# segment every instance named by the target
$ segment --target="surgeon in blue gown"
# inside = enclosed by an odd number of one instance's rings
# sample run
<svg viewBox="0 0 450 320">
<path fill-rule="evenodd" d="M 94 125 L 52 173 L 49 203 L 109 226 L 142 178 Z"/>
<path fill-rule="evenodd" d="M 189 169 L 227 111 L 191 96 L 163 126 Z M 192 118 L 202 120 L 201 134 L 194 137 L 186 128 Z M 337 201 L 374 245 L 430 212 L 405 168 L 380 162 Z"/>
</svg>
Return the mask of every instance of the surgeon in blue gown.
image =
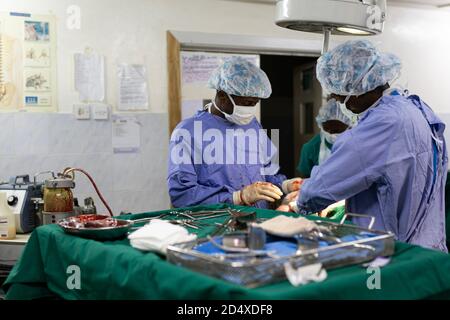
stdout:
<svg viewBox="0 0 450 320">
<path fill-rule="evenodd" d="M 261 208 L 268 208 L 270 204 L 281 198 L 284 193 L 294 191 L 300 179 L 288 179 L 278 172 L 279 167 L 275 158 L 277 150 L 255 117 L 256 105 L 261 99 L 268 98 L 271 94 L 271 86 L 266 74 L 259 68 L 241 57 L 233 57 L 226 60 L 212 75 L 209 81 L 209 87 L 216 90 L 216 96 L 202 111 L 178 124 L 171 137 L 169 156 L 168 187 L 172 204 L 176 207 L 181 207 L 204 204 L 224 203 L 253 206 Z"/>
<path fill-rule="evenodd" d="M 376 218 L 374 228 L 393 232 L 398 240 L 446 252 L 444 196 L 447 167 L 447 153 L 445 140 L 443 134 L 445 126 L 428 105 L 416 95 L 407 96 L 400 91 L 389 88 L 389 83 L 399 76 L 401 64 L 398 58 L 393 55 L 379 52 L 370 42 L 357 40 L 344 43 L 319 58 L 317 66 L 317 76 L 324 90 L 329 91 L 340 104 L 344 111 L 357 122 L 356 126 L 340 135 L 333 146 L 331 156 L 322 164 L 314 168 L 310 179 L 304 180 L 298 199 L 290 204 L 293 210 L 305 214 L 316 212 L 341 199 L 347 199 L 347 212 L 370 215 Z M 368 219 L 358 218 L 353 220 L 359 226 L 368 226 Z"/>
</svg>

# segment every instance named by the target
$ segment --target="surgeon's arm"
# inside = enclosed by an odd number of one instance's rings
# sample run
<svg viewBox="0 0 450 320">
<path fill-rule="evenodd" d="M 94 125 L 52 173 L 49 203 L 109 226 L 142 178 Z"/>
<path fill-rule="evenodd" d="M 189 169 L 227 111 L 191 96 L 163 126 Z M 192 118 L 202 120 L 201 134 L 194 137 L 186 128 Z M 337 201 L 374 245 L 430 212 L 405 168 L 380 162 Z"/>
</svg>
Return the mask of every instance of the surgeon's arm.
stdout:
<svg viewBox="0 0 450 320">
<path fill-rule="evenodd" d="M 390 156 L 390 143 L 396 136 L 400 124 L 395 124 L 391 120 L 378 117 L 379 119 L 371 119 L 370 123 L 366 123 L 347 132 L 334 144 L 331 156 L 321 165 L 314 167 L 310 178 L 303 183 L 295 208 L 299 213 L 308 214 L 321 211 L 331 204 L 343 199 L 347 199 L 367 189 L 381 177 L 387 160 Z"/>
<path fill-rule="evenodd" d="M 169 194 L 171 199 L 172 204 L 176 207 L 183 207 L 203 204 L 232 203 L 232 195 L 234 191 L 230 187 L 222 185 L 210 186 L 203 185 L 199 183 L 195 174 L 185 171 L 178 171 L 168 177 Z"/>
<path fill-rule="evenodd" d="M 169 147 L 168 176 L 167 180 L 169 192 L 172 204 L 176 207 L 182 207 L 203 204 L 228 203 L 232 203 L 232 195 L 234 191 L 228 186 L 218 184 L 210 185 L 204 185 L 199 183 L 197 174 L 194 163 L 195 154 L 192 153 L 196 150 L 192 136 L 188 130 L 183 128 L 174 130 Z"/>
<path fill-rule="evenodd" d="M 273 184 L 281 189 L 282 187 L 282 183 L 286 180 L 286 176 L 278 172 L 280 168 L 279 166 L 277 156 L 278 151 L 276 147 L 266 133 L 262 134 L 263 130 L 262 126 L 258 122 L 257 124 L 258 128 L 260 131 L 259 141 L 260 145 L 259 152 L 259 159 L 262 160 L 261 176 L 265 177 L 265 181 Z"/>
<path fill-rule="evenodd" d="M 266 181 L 271 183 L 275 185 L 281 189 L 282 187 L 282 182 L 286 180 L 286 176 L 280 173 L 278 173 L 274 175 L 266 175 L 265 178 Z"/>
</svg>

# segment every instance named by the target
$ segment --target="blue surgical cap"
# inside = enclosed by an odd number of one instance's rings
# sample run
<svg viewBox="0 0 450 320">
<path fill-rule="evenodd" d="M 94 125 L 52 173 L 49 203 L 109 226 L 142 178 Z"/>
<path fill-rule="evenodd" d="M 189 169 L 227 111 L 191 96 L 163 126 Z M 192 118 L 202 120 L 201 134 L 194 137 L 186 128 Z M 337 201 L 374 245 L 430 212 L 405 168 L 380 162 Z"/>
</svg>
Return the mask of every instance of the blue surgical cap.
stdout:
<svg viewBox="0 0 450 320">
<path fill-rule="evenodd" d="M 344 43 L 323 55 L 318 59 L 316 73 L 319 81 L 324 89 L 332 93 L 344 96 L 354 95 L 358 96 L 373 90 L 394 80 L 400 75 L 401 65 L 399 58 L 392 54 L 379 52 L 375 46 L 370 41 L 364 40 L 353 40 Z"/>
<path fill-rule="evenodd" d="M 243 58 L 234 56 L 225 60 L 223 64 L 215 70 L 213 72 L 208 82 L 208 86 L 213 89 L 220 90 L 232 95 L 239 96 L 248 97 L 267 98 L 271 95 L 272 91 L 270 82 L 265 72 L 255 65 Z"/>
<path fill-rule="evenodd" d="M 330 120 L 337 120 L 350 126 L 352 125 L 351 119 L 346 116 L 341 110 L 340 106 L 339 105 L 335 99 L 331 99 L 323 106 L 319 109 L 319 112 L 316 118 L 316 121 L 319 127 L 319 128 L 323 129 L 322 124 Z"/>
</svg>

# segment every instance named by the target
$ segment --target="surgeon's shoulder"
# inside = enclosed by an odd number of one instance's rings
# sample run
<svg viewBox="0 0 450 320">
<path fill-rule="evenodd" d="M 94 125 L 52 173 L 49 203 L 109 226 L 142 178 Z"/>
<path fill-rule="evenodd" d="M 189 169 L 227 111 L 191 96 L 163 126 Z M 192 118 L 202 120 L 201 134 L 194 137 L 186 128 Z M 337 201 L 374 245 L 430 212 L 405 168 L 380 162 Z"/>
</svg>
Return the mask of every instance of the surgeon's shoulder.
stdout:
<svg viewBox="0 0 450 320">
<path fill-rule="evenodd" d="M 207 112 L 205 111 L 198 111 L 194 116 L 187 118 L 178 123 L 174 130 L 181 129 L 192 130 L 194 127 L 194 123 L 197 121 L 203 121 L 207 115 Z"/>
<path fill-rule="evenodd" d="M 384 127 L 385 129 L 392 128 L 398 128 L 404 122 L 403 109 L 403 104 L 408 103 L 403 97 L 395 96 L 384 96 L 378 106 L 369 111 L 366 121 L 369 123 Z"/>
</svg>

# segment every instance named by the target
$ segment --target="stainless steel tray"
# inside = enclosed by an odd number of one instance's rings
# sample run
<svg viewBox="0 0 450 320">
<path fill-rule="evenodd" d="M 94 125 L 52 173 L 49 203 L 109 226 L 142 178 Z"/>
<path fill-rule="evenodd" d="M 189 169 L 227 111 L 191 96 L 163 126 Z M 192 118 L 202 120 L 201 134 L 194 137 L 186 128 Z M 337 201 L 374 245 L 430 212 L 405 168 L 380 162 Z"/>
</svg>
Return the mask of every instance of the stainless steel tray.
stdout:
<svg viewBox="0 0 450 320">
<path fill-rule="evenodd" d="M 175 244 L 167 248 L 167 260 L 177 265 L 214 277 L 251 288 L 285 280 L 284 264 L 289 261 L 294 268 L 316 263 L 322 263 L 323 267 L 327 269 L 362 263 L 374 259 L 379 256 L 391 256 L 394 252 L 395 241 L 392 233 L 375 230 L 371 229 L 374 222 L 374 217 L 364 216 L 371 219 L 369 227 L 365 228 L 344 223 L 348 216 L 363 216 L 356 214 L 347 213 L 339 224 L 325 221 L 315 221 L 318 225 L 326 227 L 333 235 L 340 238 L 346 236 L 359 234 L 363 232 L 372 233 L 372 237 L 334 244 L 324 247 L 301 251 L 293 255 L 281 257 L 275 255 L 254 256 L 246 254 L 224 253 L 212 255 L 193 250 L 196 246 L 210 240 L 204 238 L 193 241 Z"/>
</svg>

